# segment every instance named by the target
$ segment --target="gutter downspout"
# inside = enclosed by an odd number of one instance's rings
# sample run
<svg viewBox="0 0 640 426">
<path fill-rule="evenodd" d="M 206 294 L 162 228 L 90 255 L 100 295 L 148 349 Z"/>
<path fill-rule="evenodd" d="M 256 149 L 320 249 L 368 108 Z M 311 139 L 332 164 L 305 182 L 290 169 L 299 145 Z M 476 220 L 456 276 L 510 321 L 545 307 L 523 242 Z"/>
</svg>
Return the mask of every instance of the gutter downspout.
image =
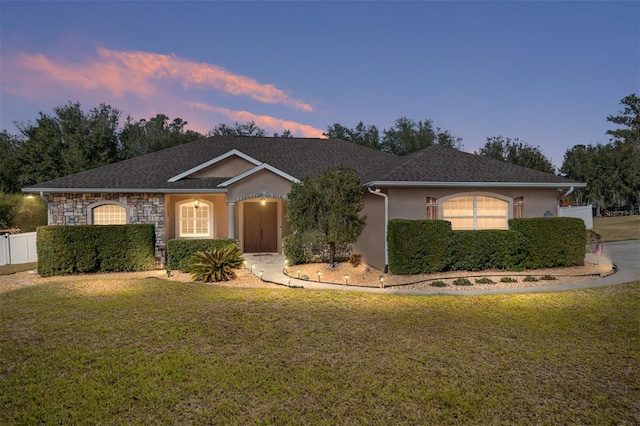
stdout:
<svg viewBox="0 0 640 426">
<path fill-rule="evenodd" d="M 574 186 L 571 186 L 569 190 L 564 194 L 559 197 L 558 200 L 558 208 L 560 205 L 560 201 L 564 198 L 571 194 L 573 191 L 574 193 Z"/>
<path fill-rule="evenodd" d="M 388 195 L 379 191 L 381 190 L 378 188 L 374 191 L 369 188 L 367 188 L 370 193 L 374 195 L 381 196 L 384 198 L 384 203 L 385 217 L 384 221 L 385 225 L 384 228 L 384 262 L 385 264 L 383 273 L 388 273 L 389 266 L 388 261 L 388 244 L 387 239 L 389 210 L 388 205 L 389 207 L 388 200 Z"/>
</svg>

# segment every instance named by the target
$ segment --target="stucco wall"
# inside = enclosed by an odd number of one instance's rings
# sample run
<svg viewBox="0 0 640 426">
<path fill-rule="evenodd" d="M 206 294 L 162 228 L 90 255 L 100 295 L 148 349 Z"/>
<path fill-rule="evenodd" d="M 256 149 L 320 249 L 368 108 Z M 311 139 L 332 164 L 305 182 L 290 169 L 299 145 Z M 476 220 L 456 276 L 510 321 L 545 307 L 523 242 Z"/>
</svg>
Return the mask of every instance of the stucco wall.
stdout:
<svg viewBox="0 0 640 426">
<path fill-rule="evenodd" d="M 242 201 L 246 199 L 263 197 L 285 199 L 291 188 L 291 182 L 267 170 L 261 170 L 235 183 L 228 187 L 227 201 Z"/>
<path fill-rule="evenodd" d="M 166 236 L 167 240 L 177 238 L 177 217 L 176 204 L 181 201 L 192 200 L 196 198 L 203 201 L 208 201 L 213 203 L 213 238 L 227 238 L 227 210 L 225 194 L 172 194 L 166 196 Z"/>
<path fill-rule="evenodd" d="M 426 197 L 434 197 L 440 200 L 446 197 L 473 194 L 479 194 L 491 196 L 493 194 L 500 195 L 511 200 L 516 197 L 523 196 L 525 205 L 524 209 L 525 217 L 542 217 L 546 211 L 550 211 L 553 215 L 557 217 L 557 193 L 555 188 L 541 189 L 517 188 L 486 188 L 479 187 L 475 188 L 389 188 L 389 213 L 390 219 L 398 218 L 409 219 L 426 219 Z M 513 209 L 512 201 L 509 201 L 508 213 L 511 219 Z"/>
<path fill-rule="evenodd" d="M 218 177 L 235 177 L 256 166 L 252 163 L 237 156 L 231 156 L 212 165 L 189 176 L 191 178 Z"/>
<path fill-rule="evenodd" d="M 63 226 L 86 225 L 90 223 L 90 213 L 88 206 L 96 203 L 113 201 L 128 206 L 127 213 L 127 223 L 134 224 L 153 224 L 155 228 L 156 248 L 155 246 L 156 267 L 164 267 L 166 262 L 165 255 L 166 234 L 165 207 L 165 199 L 163 194 L 120 194 L 98 193 L 88 193 L 80 194 L 64 193 L 62 194 L 49 194 L 48 199 L 49 225 Z"/>
<path fill-rule="evenodd" d="M 353 247 L 353 253 L 357 253 L 362 254 L 365 263 L 378 269 L 383 270 L 385 265 L 385 231 L 384 198 L 367 192 L 363 197 L 364 206 L 361 215 L 367 215 L 366 225 Z"/>
</svg>

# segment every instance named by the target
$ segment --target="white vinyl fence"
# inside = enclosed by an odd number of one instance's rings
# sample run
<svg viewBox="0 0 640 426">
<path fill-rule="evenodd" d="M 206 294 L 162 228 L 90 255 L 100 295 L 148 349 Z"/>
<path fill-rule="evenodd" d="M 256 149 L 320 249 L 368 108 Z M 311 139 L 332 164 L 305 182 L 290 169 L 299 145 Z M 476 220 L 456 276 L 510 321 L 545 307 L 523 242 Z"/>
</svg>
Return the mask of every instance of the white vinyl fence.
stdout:
<svg viewBox="0 0 640 426">
<path fill-rule="evenodd" d="M 592 205 L 586 205 L 588 206 L 558 207 L 558 217 L 570 217 L 581 218 L 584 222 L 587 229 L 593 229 L 593 216 Z"/>
<path fill-rule="evenodd" d="M 0 235 L 0 265 L 28 263 L 37 261 L 36 240 L 36 232 L 29 232 L 31 233 L 9 234 Z"/>
</svg>

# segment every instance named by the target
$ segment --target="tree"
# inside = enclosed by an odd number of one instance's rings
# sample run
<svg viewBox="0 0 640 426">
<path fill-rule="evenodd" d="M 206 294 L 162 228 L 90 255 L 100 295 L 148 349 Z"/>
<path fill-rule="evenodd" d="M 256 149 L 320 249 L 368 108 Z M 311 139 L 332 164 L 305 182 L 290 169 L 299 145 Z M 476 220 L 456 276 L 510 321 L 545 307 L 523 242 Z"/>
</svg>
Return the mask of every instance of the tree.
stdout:
<svg viewBox="0 0 640 426">
<path fill-rule="evenodd" d="M 361 145 L 391 153 L 395 155 L 404 155 L 435 144 L 458 149 L 462 146 L 462 139 L 454 136 L 448 131 L 438 127 L 434 128 L 432 120 L 415 121 L 406 117 L 401 117 L 395 121 L 394 125 L 389 129 L 384 129 L 382 138 L 377 127 L 372 125 L 367 126 L 361 120 L 352 130 L 336 122 L 327 128 L 327 132 L 323 133 L 324 136 L 342 139 Z"/>
<path fill-rule="evenodd" d="M 53 116 L 40 112 L 35 122 L 17 123 L 20 135 L 14 137 L 16 147 L 15 158 L 20 166 L 20 172 L 15 183 L 19 187 L 63 176 L 117 161 L 119 147 L 117 130 L 120 111 L 104 104 L 85 113 L 78 102 L 70 102 L 55 108 Z"/>
<path fill-rule="evenodd" d="M 273 137 L 276 138 L 280 137 L 281 138 L 293 138 L 293 134 L 292 133 L 289 129 L 285 129 L 282 134 L 274 133 Z"/>
<path fill-rule="evenodd" d="M 366 217 L 360 217 L 358 213 L 362 210 L 361 200 L 363 188 L 355 171 L 344 168 L 332 168 L 316 179 L 305 179 L 298 183 L 294 183 L 288 196 L 287 213 L 287 220 L 293 231 L 305 234 L 318 234 L 322 240 L 329 248 L 329 264 L 333 266 L 335 262 L 336 244 L 349 244 L 355 242 L 365 225 Z"/>
<path fill-rule="evenodd" d="M 327 128 L 327 132 L 323 133 L 323 136 L 332 138 L 336 138 L 344 140 L 367 147 L 377 149 L 381 149 L 380 133 L 376 126 L 372 125 L 367 126 L 361 120 L 354 129 L 349 129 L 338 123 L 333 124 Z"/>
<path fill-rule="evenodd" d="M 607 121 L 624 127 L 618 129 L 606 131 L 612 138 L 613 148 L 616 152 L 617 161 L 616 162 L 618 178 L 616 184 L 616 188 L 620 198 L 634 205 L 640 203 L 640 99 L 636 94 L 632 94 L 622 99 L 619 103 L 625 107 L 617 116 L 608 116 Z"/>
<path fill-rule="evenodd" d="M 136 122 L 129 116 L 120 134 L 121 152 L 121 158 L 126 159 L 172 147 L 203 138 L 203 134 L 190 130 L 184 130 L 188 122 L 176 117 L 172 122 L 169 117 L 163 114 L 158 114 L 148 120 L 142 119 Z"/>
<path fill-rule="evenodd" d="M 385 129 L 382 141 L 382 150 L 397 155 L 402 155 L 410 153 L 435 144 L 453 148 L 460 148 L 462 139 L 451 135 L 451 133 L 438 127 L 434 128 L 433 123 L 429 118 L 424 121 L 415 121 L 406 117 L 400 117 L 390 129 Z"/>
<path fill-rule="evenodd" d="M 608 130 L 606 133 L 612 136 L 613 141 L 618 142 L 631 142 L 637 146 L 640 145 L 640 98 L 634 93 L 623 98 L 620 102 L 621 105 L 624 105 L 624 109 L 616 116 L 611 115 L 607 117 L 607 121 L 627 128 Z"/>
<path fill-rule="evenodd" d="M 584 197 L 591 203 L 601 208 L 612 206 L 629 204 L 636 205 L 640 202 L 640 98 L 633 94 L 622 99 L 620 103 L 626 107 L 617 116 L 609 115 L 606 120 L 623 127 L 606 132 L 612 136 L 610 144 L 584 145 L 577 145 L 566 151 L 560 172 L 565 177 L 588 183 L 584 190 L 576 190 L 577 197 Z"/>
<path fill-rule="evenodd" d="M 543 155 L 539 147 L 534 147 L 516 138 L 513 139 L 500 136 L 488 137 L 485 145 L 479 150 L 479 154 L 491 158 L 548 173 L 555 173 L 555 169 L 551 162 Z"/>
<path fill-rule="evenodd" d="M 208 136 L 242 136 L 265 137 L 267 136 L 266 131 L 256 125 L 254 121 L 252 121 L 245 123 L 236 122 L 232 125 L 222 123 L 213 128 L 208 134 Z"/>
<path fill-rule="evenodd" d="M 2 131 L 0 134 L 0 192 L 11 193 L 16 193 L 20 191 L 19 177 L 20 169 L 20 165 L 18 157 L 18 149 L 21 142 L 18 137 L 10 134 L 6 131 Z"/>
</svg>

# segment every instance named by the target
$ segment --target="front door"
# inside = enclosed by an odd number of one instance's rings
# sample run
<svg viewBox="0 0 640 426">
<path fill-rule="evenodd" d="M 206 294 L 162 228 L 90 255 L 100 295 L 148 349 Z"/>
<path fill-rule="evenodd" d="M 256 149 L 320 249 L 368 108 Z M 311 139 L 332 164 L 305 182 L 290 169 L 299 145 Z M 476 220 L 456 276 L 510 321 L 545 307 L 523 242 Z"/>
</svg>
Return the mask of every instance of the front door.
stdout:
<svg viewBox="0 0 640 426">
<path fill-rule="evenodd" d="M 264 206 L 259 202 L 244 202 L 244 252 L 251 253 L 277 252 L 277 202 L 266 202 Z"/>
</svg>

